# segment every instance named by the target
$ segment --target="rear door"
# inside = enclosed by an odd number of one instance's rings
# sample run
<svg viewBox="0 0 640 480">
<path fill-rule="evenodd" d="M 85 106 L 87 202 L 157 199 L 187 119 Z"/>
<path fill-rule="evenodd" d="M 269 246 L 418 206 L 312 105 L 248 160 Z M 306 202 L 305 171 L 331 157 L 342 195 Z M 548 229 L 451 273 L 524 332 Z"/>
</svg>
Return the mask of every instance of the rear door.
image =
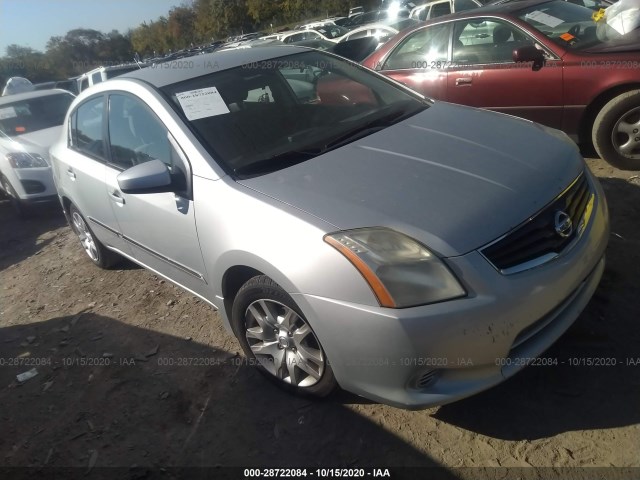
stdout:
<svg viewBox="0 0 640 480">
<path fill-rule="evenodd" d="M 110 206 L 105 185 L 105 165 L 107 161 L 106 145 L 104 140 L 106 116 L 105 95 L 98 95 L 88 99 L 77 107 L 71 114 L 68 135 L 67 148 L 57 153 L 56 160 L 59 169 L 57 173 L 58 188 L 67 196 L 85 218 L 90 227 L 103 244 L 117 249 L 126 254 L 131 254 L 119 233 L 119 227 Z"/>
</svg>

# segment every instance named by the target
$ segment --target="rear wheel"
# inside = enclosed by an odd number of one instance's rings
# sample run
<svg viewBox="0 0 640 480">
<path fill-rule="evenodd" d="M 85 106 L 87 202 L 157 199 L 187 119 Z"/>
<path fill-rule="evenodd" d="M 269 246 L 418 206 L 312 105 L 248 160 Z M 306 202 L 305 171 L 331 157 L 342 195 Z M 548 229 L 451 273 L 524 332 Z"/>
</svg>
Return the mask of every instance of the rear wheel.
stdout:
<svg viewBox="0 0 640 480">
<path fill-rule="evenodd" d="M 235 299 L 232 310 L 232 326 L 246 356 L 271 380 L 281 387 L 298 394 L 322 397 L 331 393 L 337 385 L 331 368 L 319 340 L 293 300 L 281 287 L 267 276 L 257 276 L 246 282 L 239 291 Z"/>
<path fill-rule="evenodd" d="M 593 144 L 598 154 L 606 161 L 612 165 L 622 169 L 640 169 L 640 90 L 632 90 L 616 97 L 609 101 L 598 114 L 594 122 L 592 134 Z"/>
<path fill-rule="evenodd" d="M 121 258 L 118 254 L 106 248 L 96 237 L 75 205 L 71 205 L 69 210 L 72 230 L 76 233 L 85 252 L 92 262 L 99 267 L 105 269 L 109 268 L 119 262 Z"/>
</svg>

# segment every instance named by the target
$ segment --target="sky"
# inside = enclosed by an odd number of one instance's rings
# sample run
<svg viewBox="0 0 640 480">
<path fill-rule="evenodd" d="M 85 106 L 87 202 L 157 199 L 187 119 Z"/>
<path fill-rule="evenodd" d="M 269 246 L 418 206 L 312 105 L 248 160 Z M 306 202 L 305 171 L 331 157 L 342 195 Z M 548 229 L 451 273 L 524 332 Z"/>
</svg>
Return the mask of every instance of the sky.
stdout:
<svg viewBox="0 0 640 480">
<path fill-rule="evenodd" d="M 171 7 L 182 4 L 184 0 L 0 0 L 0 57 L 6 55 L 6 47 L 11 44 L 16 44 L 44 52 L 48 40 L 53 36 L 63 36 L 70 30 L 77 28 L 89 28 L 106 33 L 116 29 L 123 33 L 129 28 L 133 28 L 145 21 L 155 20 L 162 15 L 167 16 Z"/>
</svg>

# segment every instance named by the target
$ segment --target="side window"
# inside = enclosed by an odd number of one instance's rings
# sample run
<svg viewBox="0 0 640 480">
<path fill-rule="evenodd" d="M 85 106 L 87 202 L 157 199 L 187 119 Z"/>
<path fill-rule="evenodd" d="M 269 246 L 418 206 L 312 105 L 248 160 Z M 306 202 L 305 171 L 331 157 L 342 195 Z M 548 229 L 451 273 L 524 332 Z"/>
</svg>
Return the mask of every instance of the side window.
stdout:
<svg viewBox="0 0 640 480">
<path fill-rule="evenodd" d="M 478 7 L 478 5 L 471 0 L 453 0 L 455 12 L 459 12 L 473 9 Z"/>
<path fill-rule="evenodd" d="M 449 24 L 444 24 L 436 25 L 421 29 L 405 39 L 389 56 L 383 68 L 384 70 L 399 69 L 417 69 L 432 68 L 438 62 L 446 62 L 448 58 L 449 32 Z"/>
<path fill-rule="evenodd" d="M 447 2 L 445 3 L 440 3 L 434 4 L 431 10 L 431 17 L 429 18 L 433 18 L 441 16 L 450 14 L 451 12 L 450 4 Z"/>
<path fill-rule="evenodd" d="M 76 127 L 72 135 L 75 141 L 74 145 L 76 149 L 84 153 L 102 160 L 105 158 L 105 154 L 104 143 L 102 135 L 103 127 L 103 113 L 104 101 L 102 96 L 90 100 L 80 105 L 73 116 L 76 117 Z"/>
<path fill-rule="evenodd" d="M 91 75 L 92 82 L 92 86 L 93 85 L 100 83 L 102 80 L 101 74 L 100 72 L 96 72 Z"/>
<path fill-rule="evenodd" d="M 428 17 L 429 10 L 430 9 L 426 7 L 422 7 L 417 13 L 417 19 L 421 21 L 426 21 Z"/>
<path fill-rule="evenodd" d="M 158 158 L 170 167 L 173 163 L 171 148 L 166 129 L 153 112 L 139 100 L 124 95 L 112 94 L 109 98 L 109 140 L 112 163 L 121 168 L 126 169 L 138 164 Z"/>
<path fill-rule="evenodd" d="M 363 30 L 359 32 L 357 32 L 347 37 L 345 41 L 348 40 L 353 40 L 355 39 L 367 37 L 369 32 L 368 30 Z"/>
<path fill-rule="evenodd" d="M 80 89 L 82 91 L 89 87 L 88 77 L 84 77 L 81 82 Z"/>
<path fill-rule="evenodd" d="M 477 64 L 506 63 L 513 62 L 512 53 L 515 48 L 528 45 L 534 45 L 534 40 L 516 27 L 507 23 L 490 20 L 475 19 L 457 22 L 454 29 L 453 54 L 454 63 L 467 64 Z"/>
</svg>

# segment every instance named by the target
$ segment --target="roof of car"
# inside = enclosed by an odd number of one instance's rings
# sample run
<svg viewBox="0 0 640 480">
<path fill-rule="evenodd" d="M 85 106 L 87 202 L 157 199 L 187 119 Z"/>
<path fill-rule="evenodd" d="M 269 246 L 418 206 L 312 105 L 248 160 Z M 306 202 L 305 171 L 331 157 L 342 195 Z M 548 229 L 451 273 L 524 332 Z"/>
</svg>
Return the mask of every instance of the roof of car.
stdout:
<svg viewBox="0 0 640 480">
<path fill-rule="evenodd" d="M 554 0 L 525 0 L 521 1 L 509 1 L 505 3 L 492 5 L 490 4 L 480 7 L 460 12 L 460 15 L 464 14 L 485 13 L 490 12 L 495 13 L 499 12 L 508 14 L 525 8 L 529 6 L 547 3 Z"/>
<path fill-rule="evenodd" d="M 555 0 L 520 0 L 518 1 L 511 1 L 501 4 L 490 4 L 475 8 L 451 14 L 435 17 L 424 22 L 420 22 L 413 27 L 406 28 L 407 32 L 417 30 L 422 27 L 430 25 L 458 19 L 471 18 L 488 15 L 502 14 L 509 15 L 514 13 L 527 7 L 547 3 Z"/>
<path fill-rule="evenodd" d="M 309 50 L 301 47 L 278 45 L 278 46 L 219 51 L 185 58 L 156 65 L 127 73 L 119 77 L 123 79 L 132 78 L 145 81 L 157 88 L 216 72 L 226 70 L 253 63 L 265 61 Z"/>
<path fill-rule="evenodd" d="M 2 96 L 0 98 L 0 105 L 11 103 L 15 102 L 39 97 L 43 97 L 62 93 L 72 95 L 69 91 L 61 89 L 48 89 L 44 90 L 37 90 L 21 93 Z"/>
</svg>

